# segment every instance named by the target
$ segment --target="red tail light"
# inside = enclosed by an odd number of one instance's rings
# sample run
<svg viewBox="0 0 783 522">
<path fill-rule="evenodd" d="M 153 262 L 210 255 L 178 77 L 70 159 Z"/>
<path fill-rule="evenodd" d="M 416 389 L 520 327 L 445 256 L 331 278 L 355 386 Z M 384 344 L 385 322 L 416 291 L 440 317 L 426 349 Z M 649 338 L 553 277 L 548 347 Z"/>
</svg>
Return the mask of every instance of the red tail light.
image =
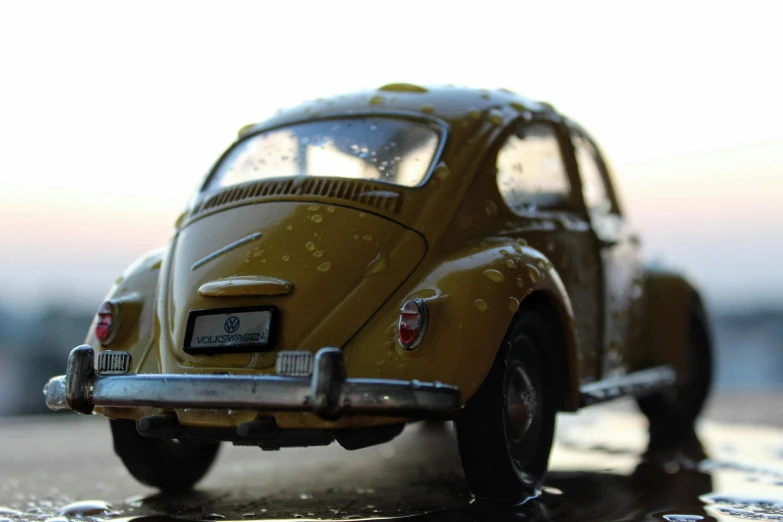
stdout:
<svg viewBox="0 0 783 522">
<path fill-rule="evenodd" d="M 411 299 L 404 304 L 400 311 L 400 318 L 398 324 L 398 339 L 402 347 L 407 350 L 411 350 L 420 344 L 426 331 L 428 316 L 426 303 L 420 299 Z"/>
<path fill-rule="evenodd" d="M 99 342 L 103 345 L 109 344 L 113 339 L 119 324 L 119 306 L 116 302 L 107 301 L 102 304 L 98 311 L 98 320 L 95 329 L 95 335 Z"/>
</svg>

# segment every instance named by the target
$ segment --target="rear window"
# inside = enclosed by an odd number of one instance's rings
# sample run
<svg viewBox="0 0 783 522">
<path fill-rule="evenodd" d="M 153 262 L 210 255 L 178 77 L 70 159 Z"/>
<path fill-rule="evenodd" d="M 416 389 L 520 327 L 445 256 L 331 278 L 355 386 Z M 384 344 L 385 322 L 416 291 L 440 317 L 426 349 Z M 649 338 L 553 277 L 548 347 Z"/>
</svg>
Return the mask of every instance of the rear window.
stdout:
<svg viewBox="0 0 783 522">
<path fill-rule="evenodd" d="M 435 157 L 440 140 L 438 128 L 424 122 L 384 117 L 369 117 L 313 121 L 280 128 L 254 135 L 236 144 L 224 158 L 208 181 L 205 191 L 251 181 L 283 177 L 320 176 L 373 180 L 411 187 L 423 182 Z"/>
</svg>

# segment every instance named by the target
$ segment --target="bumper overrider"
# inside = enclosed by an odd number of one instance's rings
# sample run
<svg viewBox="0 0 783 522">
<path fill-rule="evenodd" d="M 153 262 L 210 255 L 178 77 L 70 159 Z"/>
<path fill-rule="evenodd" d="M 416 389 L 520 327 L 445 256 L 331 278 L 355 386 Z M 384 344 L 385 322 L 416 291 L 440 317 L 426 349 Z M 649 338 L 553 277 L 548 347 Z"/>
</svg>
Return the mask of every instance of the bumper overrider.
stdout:
<svg viewBox="0 0 783 522">
<path fill-rule="evenodd" d="M 286 411 L 312 411 L 325 420 L 332 420 L 344 415 L 371 415 L 418 418 L 447 418 L 458 412 L 460 405 L 460 393 L 458 387 L 441 383 L 363 378 L 346 378 L 341 349 L 331 347 L 323 348 L 316 353 L 311 376 L 297 377 L 262 375 L 190 374 L 140 374 L 102 375 L 95 372 L 95 353 L 89 345 L 83 345 L 73 349 L 69 356 L 66 375 L 52 378 L 43 389 L 47 406 L 53 410 L 67 409 L 89 415 L 95 406 L 110 407 L 196 408 L 215 409 L 243 409 L 269 412 Z"/>
</svg>

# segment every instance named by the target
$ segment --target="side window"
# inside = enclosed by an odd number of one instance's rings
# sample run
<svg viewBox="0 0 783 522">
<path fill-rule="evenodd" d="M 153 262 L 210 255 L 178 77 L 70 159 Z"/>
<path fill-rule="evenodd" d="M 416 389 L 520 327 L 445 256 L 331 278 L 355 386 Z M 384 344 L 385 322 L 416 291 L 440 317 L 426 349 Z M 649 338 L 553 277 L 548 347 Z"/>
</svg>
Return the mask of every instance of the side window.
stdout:
<svg viewBox="0 0 783 522">
<path fill-rule="evenodd" d="M 590 142 L 580 135 L 575 133 L 573 137 L 574 150 L 582 183 L 583 195 L 586 207 L 589 211 L 607 214 L 612 211 L 612 203 L 608 193 L 605 179 L 603 175 L 595 148 Z"/>
<path fill-rule="evenodd" d="M 512 211 L 521 212 L 538 208 L 548 208 L 568 205 L 570 198 L 570 185 L 555 128 L 551 124 L 541 123 L 522 125 L 515 133 L 510 136 L 502 146 L 497 157 L 497 183 L 499 191 L 506 204 Z"/>
</svg>

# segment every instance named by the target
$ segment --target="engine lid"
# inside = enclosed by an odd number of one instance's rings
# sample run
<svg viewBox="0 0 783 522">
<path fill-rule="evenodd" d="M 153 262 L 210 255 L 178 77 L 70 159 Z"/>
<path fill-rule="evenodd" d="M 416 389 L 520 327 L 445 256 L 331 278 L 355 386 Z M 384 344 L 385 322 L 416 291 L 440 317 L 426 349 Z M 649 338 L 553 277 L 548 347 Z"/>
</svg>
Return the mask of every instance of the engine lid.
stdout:
<svg viewBox="0 0 783 522">
<path fill-rule="evenodd" d="M 314 352 L 325 346 L 343 346 L 417 266 L 426 253 L 426 244 L 422 236 L 389 219 L 349 207 L 297 202 L 264 202 L 225 210 L 192 222 L 180 231 L 171 253 L 165 314 L 159 314 L 161 325 L 161 360 L 163 371 L 176 373 L 200 368 L 211 371 L 221 368 L 254 370 L 273 367 L 279 350 L 306 350 Z M 232 353 L 231 348 L 208 355 L 185 354 L 188 317 L 192 311 L 265 307 L 275 308 L 274 341 L 266 352 Z"/>
</svg>

